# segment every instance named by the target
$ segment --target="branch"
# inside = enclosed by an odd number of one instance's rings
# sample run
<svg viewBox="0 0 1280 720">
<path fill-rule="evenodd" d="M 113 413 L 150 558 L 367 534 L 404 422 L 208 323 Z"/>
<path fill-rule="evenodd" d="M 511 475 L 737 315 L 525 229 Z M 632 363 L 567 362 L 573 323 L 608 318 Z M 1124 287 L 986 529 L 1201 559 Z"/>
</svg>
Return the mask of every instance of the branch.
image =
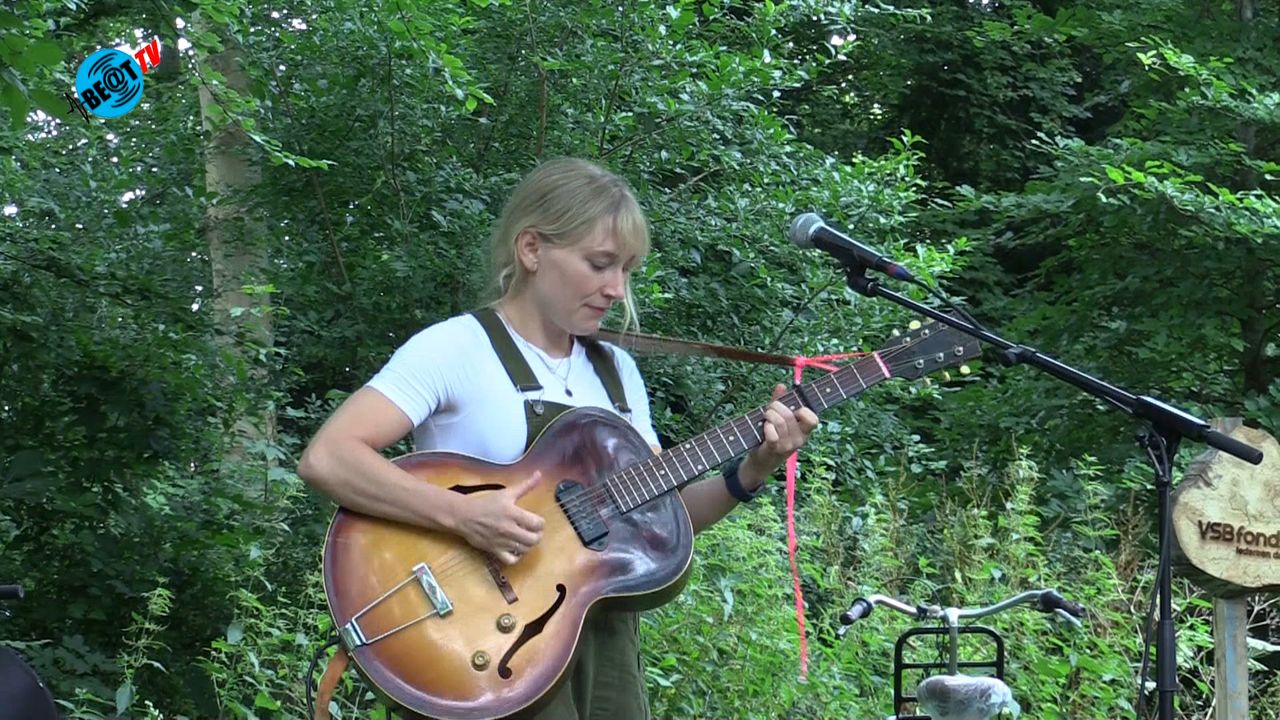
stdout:
<svg viewBox="0 0 1280 720">
<path fill-rule="evenodd" d="M 618 67 L 618 73 L 613 84 L 603 115 L 598 140 L 597 155 L 603 156 L 607 131 L 623 76 L 625 75 L 627 67 L 625 62 Z M 620 53 L 624 60 L 628 59 L 626 42 L 629 35 L 625 30 L 622 34 Z M 633 2 L 631 8 L 635 7 Z"/>
<path fill-rule="evenodd" d="M 667 129 L 661 123 L 659 126 L 648 132 L 634 135 L 630 138 L 615 145 L 604 152 L 600 156 L 601 160 L 621 150 L 648 139 L 661 133 Z"/>
<path fill-rule="evenodd" d="M 526 8 L 529 25 L 529 41 L 535 64 L 539 77 L 539 123 L 537 140 L 535 150 L 535 156 L 538 160 L 542 160 L 546 131 L 547 109 L 547 73 L 538 60 L 539 53 L 538 51 L 531 5 L 531 0 L 526 0 Z"/>
<path fill-rule="evenodd" d="M 350 279 L 335 235 L 324 191 L 314 168 L 308 175 L 313 189 L 321 208 L 321 217 L 345 288 L 351 288 Z M 278 64 L 272 63 L 272 72 L 278 86 L 280 103 L 282 108 L 292 123 L 298 124 L 289 101 L 288 84 L 283 81 L 277 69 Z M 299 155 L 301 148 L 294 144 L 294 151 Z"/>
<path fill-rule="evenodd" d="M 707 176 L 719 170 L 717 167 L 713 167 L 693 177 L 673 189 L 670 193 L 671 197 L 686 189 L 691 187 L 698 182 Z"/>
<path fill-rule="evenodd" d="M 4 257 L 33 269 L 41 271 L 80 286 L 97 294 L 120 302 L 132 308 L 139 307 L 135 303 L 117 294 L 105 291 L 93 285 L 81 278 L 63 271 L 55 267 L 49 267 L 9 253 L 0 249 L 0 256 Z"/>
<path fill-rule="evenodd" d="M 390 45 L 388 43 L 387 56 L 387 82 L 390 112 L 390 151 L 391 155 L 388 175 L 392 185 L 397 193 L 400 207 L 402 223 L 408 228 L 409 218 L 402 186 L 399 180 L 398 170 L 397 133 L 397 117 L 393 75 L 393 60 Z"/>
</svg>

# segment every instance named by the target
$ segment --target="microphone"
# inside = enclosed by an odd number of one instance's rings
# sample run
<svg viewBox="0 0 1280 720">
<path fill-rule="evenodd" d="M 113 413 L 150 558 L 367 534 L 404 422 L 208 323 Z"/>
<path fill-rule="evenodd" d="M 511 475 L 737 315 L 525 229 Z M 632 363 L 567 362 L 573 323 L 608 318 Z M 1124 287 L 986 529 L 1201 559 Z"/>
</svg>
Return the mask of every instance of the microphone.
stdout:
<svg viewBox="0 0 1280 720">
<path fill-rule="evenodd" d="M 851 260 L 900 280 L 914 281 L 914 277 L 909 271 L 867 246 L 832 228 L 817 213 L 805 213 L 795 218 L 789 230 L 789 237 L 793 244 L 805 249 L 818 248 L 843 260 Z"/>
</svg>

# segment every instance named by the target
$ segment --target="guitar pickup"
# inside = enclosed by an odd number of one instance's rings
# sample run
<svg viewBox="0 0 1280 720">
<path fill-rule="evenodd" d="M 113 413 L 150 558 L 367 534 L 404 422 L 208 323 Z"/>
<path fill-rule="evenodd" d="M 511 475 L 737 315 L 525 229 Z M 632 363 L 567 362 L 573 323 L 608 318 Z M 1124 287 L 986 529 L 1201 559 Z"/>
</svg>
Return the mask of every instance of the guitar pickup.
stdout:
<svg viewBox="0 0 1280 720">
<path fill-rule="evenodd" d="M 587 548 L 598 551 L 603 550 L 607 545 L 608 529 L 596 508 L 589 491 L 576 481 L 564 480 L 557 485 L 555 493 L 556 499 L 562 510 L 568 518 L 580 541 Z"/>
</svg>

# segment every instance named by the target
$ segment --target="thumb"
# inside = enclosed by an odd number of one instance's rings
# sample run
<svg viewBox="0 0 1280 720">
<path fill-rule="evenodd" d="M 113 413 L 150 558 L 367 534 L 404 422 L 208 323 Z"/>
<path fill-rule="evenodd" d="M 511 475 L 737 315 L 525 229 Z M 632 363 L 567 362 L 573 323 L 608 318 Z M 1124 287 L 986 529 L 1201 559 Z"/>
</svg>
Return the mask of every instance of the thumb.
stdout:
<svg viewBox="0 0 1280 720">
<path fill-rule="evenodd" d="M 513 485 L 510 489 L 514 495 L 514 499 L 519 499 L 535 488 L 540 482 L 542 478 L 542 470 L 535 470 L 532 474 Z"/>
<path fill-rule="evenodd" d="M 783 384 L 779 383 L 775 385 L 775 386 L 772 392 L 772 400 L 778 400 L 786 392 L 786 388 Z"/>
</svg>

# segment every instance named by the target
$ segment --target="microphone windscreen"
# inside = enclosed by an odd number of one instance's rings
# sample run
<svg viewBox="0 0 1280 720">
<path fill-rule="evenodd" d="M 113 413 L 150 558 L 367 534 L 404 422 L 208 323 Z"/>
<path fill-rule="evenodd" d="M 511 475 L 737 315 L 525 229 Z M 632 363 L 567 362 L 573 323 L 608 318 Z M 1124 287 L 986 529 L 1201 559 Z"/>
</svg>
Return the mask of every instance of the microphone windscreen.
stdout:
<svg viewBox="0 0 1280 720">
<path fill-rule="evenodd" d="M 813 247 L 812 237 L 817 228 L 824 224 L 823 219 L 815 213 L 810 212 L 797 216 L 791 225 L 789 232 L 789 237 L 792 243 L 802 248 L 808 249 Z"/>
</svg>

